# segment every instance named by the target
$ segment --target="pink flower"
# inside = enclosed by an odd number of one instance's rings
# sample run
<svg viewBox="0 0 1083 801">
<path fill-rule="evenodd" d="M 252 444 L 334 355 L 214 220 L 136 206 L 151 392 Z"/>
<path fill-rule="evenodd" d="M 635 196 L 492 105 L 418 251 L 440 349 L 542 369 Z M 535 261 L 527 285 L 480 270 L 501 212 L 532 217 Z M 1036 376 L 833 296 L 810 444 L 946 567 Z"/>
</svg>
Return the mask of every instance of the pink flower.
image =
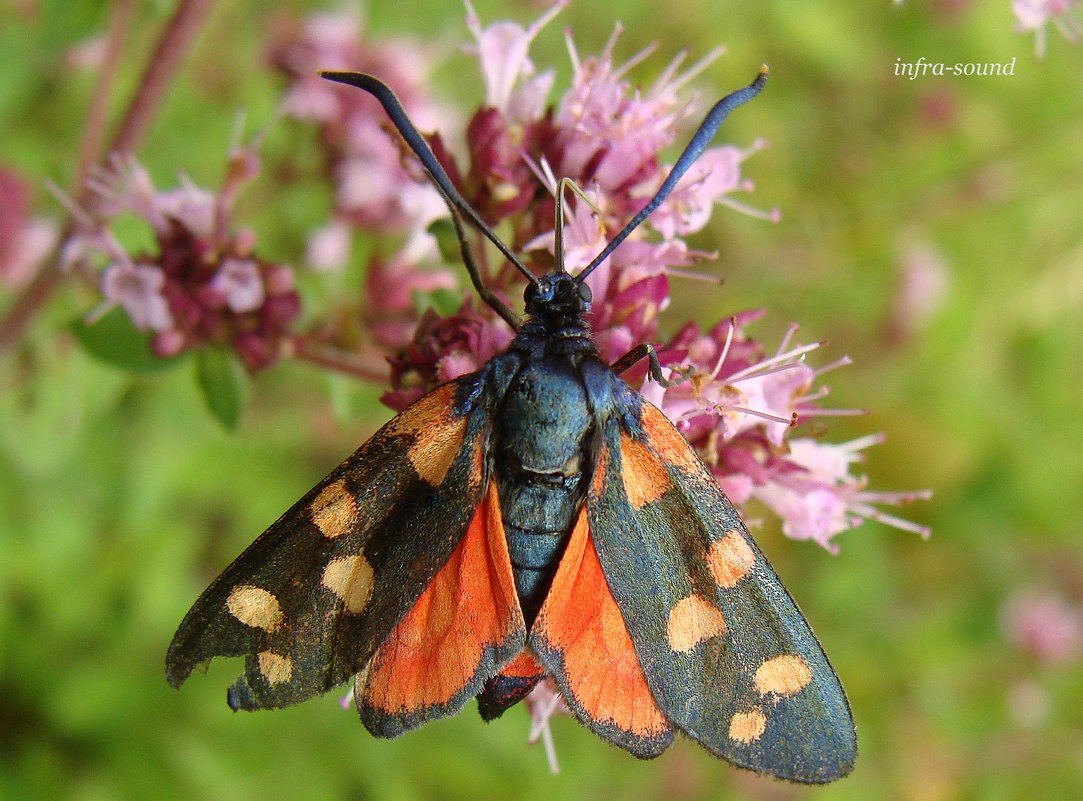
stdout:
<svg viewBox="0 0 1083 801">
<path fill-rule="evenodd" d="M 407 247 L 418 258 L 432 257 L 436 250 L 426 228 L 447 212 L 436 190 L 419 174 L 405 169 L 399 140 L 387 131 L 379 103 L 364 94 L 321 80 L 318 70 L 357 70 L 387 77 L 412 119 L 423 130 L 451 126 L 450 115 L 434 103 L 427 91 L 432 61 L 430 50 L 411 40 L 371 41 L 364 37 L 360 19 L 352 12 L 318 13 L 280 37 L 270 54 L 273 63 L 291 79 L 281 106 L 288 116 L 317 123 L 327 151 L 329 169 L 336 193 L 336 214 L 351 225 L 407 236 Z M 325 268 L 342 265 L 333 259 L 319 264 Z"/>
<path fill-rule="evenodd" d="M 165 275 L 158 267 L 145 264 L 135 264 L 126 260 L 111 265 L 102 273 L 101 286 L 102 294 L 110 305 L 121 305 L 139 330 L 164 331 L 173 328 L 173 318 L 163 291 L 165 284 Z"/>
<path fill-rule="evenodd" d="M 513 22 L 502 21 L 483 28 L 470 0 L 465 0 L 467 11 L 466 24 L 478 43 L 473 50 L 478 56 L 486 89 L 485 106 L 499 111 L 505 118 L 514 123 L 534 122 L 542 116 L 547 94 L 555 80 L 552 69 L 534 77 L 534 67 L 528 56 L 529 45 L 545 25 L 567 4 L 567 0 L 553 4 L 542 16 L 526 29 Z"/>
<path fill-rule="evenodd" d="M 494 356 L 505 350 L 511 341 L 512 333 L 504 323 L 473 310 L 468 302 L 459 313 L 448 317 L 441 317 L 431 310 L 422 317 L 413 341 L 400 356 L 390 359 L 393 391 L 384 395 L 382 402 L 399 412 L 423 394 L 427 389 L 479 369 Z"/>
<path fill-rule="evenodd" d="M 255 311 L 262 306 L 265 299 L 263 277 L 256 262 L 250 259 L 226 258 L 221 262 L 221 266 L 207 284 L 209 288 L 222 296 L 229 309 L 238 314 Z"/>
<path fill-rule="evenodd" d="M 323 272 L 332 272 L 340 270 L 346 263 L 349 256 L 352 235 L 350 226 L 338 217 L 310 234 L 306 248 L 305 263 L 314 269 Z"/>
<path fill-rule="evenodd" d="M 584 183 L 595 182 L 607 193 L 626 192 L 660 175 L 657 153 L 674 139 L 677 123 L 694 111 L 694 103 L 680 103 L 678 89 L 719 54 L 714 52 L 680 76 L 676 74 L 677 59 L 647 92 L 634 91 L 623 77 L 631 66 L 646 57 L 650 50 L 644 51 L 618 68 L 612 64 L 612 50 L 621 31 L 619 25 L 600 56 L 581 60 L 569 36 L 567 44 L 574 68 L 573 85 L 560 102 L 554 121 L 558 131 L 559 157 L 553 161 L 559 175 L 576 176 Z M 644 190 L 635 199 L 644 198 L 650 194 Z"/>
<path fill-rule="evenodd" d="M 783 533 L 793 539 L 814 541 L 833 553 L 838 549 L 830 540 L 836 535 L 869 519 L 928 537 L 928 529 L 879 510 L 873 504 L 897 505 L 931 497 L 930 491 L 902 492 L 872 492 L 865 489 L 867 479 L 850 474 L 849 467 L 861 459 L 859 451 L 872 444 L 882 442 L 882 436 L 872 435 L 848 443 L 832 444 L 809 438 L 791 439 L 787 442 L 788 453 L 780 455 L 764 483 L 752 487 L 751 494 L 772 509 L 783 520 Z"/>
<path fill-rule="evenodd" d="M 72 207 L 77 229 L 62 250 L 62 263 L 71 264 L 102 258 L 107 262 L 100 284 L 107 306 L 120 305 L 139 329 L 154 332 L 151 349 L 162 358 L 211 343 L 231 347 L 252 372 L 272 365 L 281 355 L 300 307 L 290 268 L 262 261 L 254 255 L 255 235 L 248 229 L 231 230 L 232 205 L 242 186 L 258 174 L 259 158 L 252 147 L 234 147 L 230 155 L 224 182 L 218 192 L 207 190 L 182 177 L 179 189 L 157 191 L 145 169 L 133 160 L 113 159 L 107 168 L 95 171 L 87 185 L 93 191 L 85 208 Z M 110 229 L 113 220 L 124 213 L 137 216 L 151 228 L 156 242 L 156 251 L 131 256 Z"/>
<path fill-rule="evenodd" d="M 1074 8 L 1077 4 L 1076 0 L 1013 0 L 1012 11 L 1017 20 L 1016 31 L 1020 33 L 1035 32 L 1035 54 L 1038 59 L 1044 58 L 1046 50 L 1046 29 L 1051 22 L 1071 44 L 1078 43 L 1083 36 L 1083 27 L 1073 13 Z"/>
<path fill-rule="evenodd" d="M 1021 592 L 1013 596 L 1003 607 L 1001 618 L 1005 635 L 1013 644 L 1044 662 L 1051 664 L 1063 664 L 1077 660 L 1083 652 L 1083 609 L 1059 596 L 1048 592 Z"/>
<path fill-rule="evenodd" d="M 668 239 L 678 236 L 686 236 L 703 229 L 709 221 L 714 204 L 718 203 L 730 206 L 744 213 L 778 222 L 779 210 L 761 211 L 729 197 L 732 193 L 753 191 L 752 182 L 740 178 L 740 164 L 765 146 L 764 140 L 757 140 L 750 149 L 742 150 L 732 146 L 710 148 L 705 151 L 693 167 L 682 179 L 673 193 L 651 217 L 651 225 Z"/>
<path fill-rule="evenodd" d="M 0 165 L 0 284 L 10 288 L 17 288 L 29 281 L 56 243 L 58 232 L 57 224 L 52 220 L 30 216 L 31 198 L 29 188 L 18 174 Z"/>
<path fill-rule="evenodd" d="M 406 348 L 419 330 L 416 309 L 416 293 L 428 294 L 438 290 L 451 290 L 457 288 L 459 283 L 456 275 L 449 269 L 423 269 L 402 251 L 387 259 L 376 257 L 370 260 L 366 276 L 365 292 L 367 301 L 366 323 L 375 340 L 390 352 L 397 353 Z"/>
<path fill-rule="evenodd" d="M 902 256 L 897 291 L 893 299 L 891 316 L 887 326 L 888 339 L 898 342 L 905 341 L 922 329 L 939 309 L 947 293 L 950 275 L 944 256 L 939 250 L 927 243 L 911 243 L 905 247 Z"/>
<path fill-rule="evenodd" d="M 157 191 L 146 169 L 131 158 L 114 157 L 107 168 L 93 170 L 87 184 L 94 192 L 94 213 L 105 218 L 112 218 L 127 212 L 145 220 L 158 236 L 167 236 L 172 225 L 178 224 L 200 237 L 209 238 L 214 237 L 219 198 L 213 193 L 195 185 L 184 175 L 180 176 L 181 187 L 163 192 Z"/>
<path fill-rule="evenodd" d="M 834 553 L 833 536 L 870 519 L 927 536 L 928 529 L 879 510 L 874 504 L 893 505 L 931 496 L 927 491 L 895 493 L 866 491 L 864 478 L 850 474 L 850 466 L 860 461 L 862 449 L 882 440 L 875 435 L 839 445 L 812 438 L 793 438 L 789 434 L 802 419 L 828 414 L 855 414 L 859 411 L 821 410 L 817 402 L 827 391 L 814 387 L 821 374 L 849 361 L 844 359 L 815 370 L 804 362 L 804 357 L 821 344 L 790 346 L 796 327 L 792 327 L 772 357 L 764 357 L 763 348 L 741 329 L 760 314 L 750 313 L 721 323 L 704 336 L 693 326 L 687 326 L 669 343 L 660 358 L 663 364 L 692 366 L 691 381 L 664 390 L 648 381 L 642 392 L 669 416 L 714 470 L 724 490 L 739 505 L 755 497 L 781 518 L 783 533 L 794 539 L 812 540 Z"/>
<path fill-rule="evenodd" d="M 555 774 L 559 772 L 559 767 L 548 721 L 556 714 L 571 715 L 571 711 L 563 699 L 551 678 L 547 678 L 538 684 L 524 700 L 531 714 L 531 723 L 528 743 L 532 745 L 541 741 L 545 750 L 548 763 L 551 773 Z"/>
</svg>

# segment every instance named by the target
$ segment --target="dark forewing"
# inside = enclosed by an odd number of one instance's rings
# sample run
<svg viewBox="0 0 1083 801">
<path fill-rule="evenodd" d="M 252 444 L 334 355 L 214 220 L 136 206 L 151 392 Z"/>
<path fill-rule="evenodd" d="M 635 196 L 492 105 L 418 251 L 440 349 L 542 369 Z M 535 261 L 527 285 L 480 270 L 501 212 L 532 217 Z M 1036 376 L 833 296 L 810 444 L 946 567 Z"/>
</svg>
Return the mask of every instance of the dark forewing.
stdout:
<svg viewBox="0 0 1083 801">
<path fill-rule="evenodd" d="M 658 409 L 638 397 L 639 414 L 614 414 L 603 425 L 603 441 L 587 505 L 590 529 L 604 574 L 629 630 L 650 688 L 667 720 L 714 753 L 739 766 L 804 783 L 826 783 L 849 773 L 856 754 L 856 740 L 849 707 L 841 686 L 812 631 L 713 478 L 683 437 Z"/>
<path fill-rule="evenodd" d="M 487 481 L 483 450 L 489 432 L 491 399 L 483 373 L 468 375 L 435 389 L 395 417 L 280 518 L 211 584 L 182 621 L 167 654 L 167 678 L 176 687 L 198 666 L 214 656 L 246 656 L 245 671 L 228 693 L 233 708 L 255 709 L 286 706 L 324 692 L 357 673 L 421 595 L 461 542 L 484 494 Z"/>
</svg>

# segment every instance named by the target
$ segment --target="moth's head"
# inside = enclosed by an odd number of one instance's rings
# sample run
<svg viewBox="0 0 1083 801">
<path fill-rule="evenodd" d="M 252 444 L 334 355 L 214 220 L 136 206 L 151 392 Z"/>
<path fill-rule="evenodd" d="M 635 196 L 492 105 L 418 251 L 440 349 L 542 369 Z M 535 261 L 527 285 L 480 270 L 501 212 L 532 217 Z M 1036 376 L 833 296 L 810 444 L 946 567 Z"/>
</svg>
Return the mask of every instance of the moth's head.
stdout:
<svg viewBox="0 0 1083 801">
<path fill-rule="evenodd" d="M 590 311 L 592 296 L 589 286 L 566 272 L 556 271 L 540 277 L 527 286 L 524 295 L 526 313 L 530 315 L 539 314 L 560 314 L 565 315 L 586 313 Z"/>
</svg>

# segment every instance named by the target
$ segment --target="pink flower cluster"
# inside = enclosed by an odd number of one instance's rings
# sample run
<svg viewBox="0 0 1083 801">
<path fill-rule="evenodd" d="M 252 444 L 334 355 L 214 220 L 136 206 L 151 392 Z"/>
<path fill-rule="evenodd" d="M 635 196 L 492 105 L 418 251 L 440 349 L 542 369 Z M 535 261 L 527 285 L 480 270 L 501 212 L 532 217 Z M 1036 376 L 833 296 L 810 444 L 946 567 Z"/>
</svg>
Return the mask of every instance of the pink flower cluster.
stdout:
<svg viewBox="0 0 1083 801">
<path fill-rule="evenodd" d="M 531 41 L 562 6 L 555 5 L 528 27 L 505 21 L 483 27 L 469 3 L 467 20 L 481 68 L 487 102 L 466 124 L 466 158 L 456 157 L 438 133 L 428 137 L 435 153 L 464 196 L 538 275 L 553 268 L 556 177 L 572 177 L 591 201 L 572 204 L 563 233 L 565 267 L 573 273 L 589 262 L 656 190 L 668 171 L 658 153 L 674 140 L 678 123 L 697 113 L 697 99 L 684 97 L 683 88 L 716 53 L 683 71 L 678 56 L 647 90 L 635 89 L 626 77 L 630 67 L 650 55 L 647 49 L 620 66 L 612 58 L 619 27 L 600 55 L 581 58 L 569 36 L 567 44 L 573 69 L 572 86 L 550 107 L 546 100 L 555 80 L 552 70 L 538 72 L 528 56 Z M 795 426 L 817 416 L 853 413 L 820 408 L 826 389 L 818 386 L 820 376 L 846 359 L 814 370 L 803 359 L 820 345 L 794 344 L 795 327 L 772 353 L 746 331 L 761 313 L 749 312 L 722 320 L 706 333 L 690 323 L 658 348 L 663 366 L 691 370 L 691 380 L 667 390 L 646 379 L 645 364 L 625 376 L 679 425 L 738 505 L 757 500 L 780 518 L 787 536 L 812 540 L 833 551 L 832 537 L 870 518 L 924 534 L 926 529 L 879 511 L 874 504 L 896 504 L 928 493 L 872 493 L 851 469 L 878 436 L 835 445 L 812 435 L 794 437 Z M 669 302 L 669 281 L 712 255 L 692 249 L 684 238 L 704 228 L 717 204 L 769 218 L 777 214 L 749 208 L 734 197 L 753 188 L 740 174 L 741 163 L 764 145 L 758 141 L 746 149 L 722 144 L 708 149 L 653 216 L 587 279 L 593 292 L 592 331 L 605 359 L 613 362 L 640 342 L 659 343 L 658 314 Z M 484 305 L 468 300 L 456 314 L 444 317 L 429 309 L 419 321 L 412 339 L 391 356 L 393 390 L 384 396 L 385 403 L 399 411 L 433 386 L 474 370 L 507 345 L 513 333 Z M 411 310 L 405 293 L 433 284 L 433 275 L 400 254 L 390 263 L 374 262 L 378 284 L 370 284 L 369 304 L 374 309 Z M 361 173 L 344 173 L 334 131 L 349 130 L 356 114 L 383 117 L 366 106 L 363 111 L 347 104 L 369 100 L 355 91 L 336 100 L 338 111 L 319 121 L 329 146 L 339 198 L 351 192 L 341 181 L 362 181 Z M 514 306 L 522 293 L 522 276 L 490 256 L 479 237 L 476 249 L 484 281 Z M 429 191 L 419 170 L 408 171 L 393 133 L 368 128 L 366 134 L 392 146 L 378 175 L 396 169 Z M 426 215 L 403 223 L 399 231 L 418 231 L 432 219 Z M 359 68 L 360 58 L 356 55 L 322 66 Z M 299 78 L 289 94 L 294 98 L 308 89 L 308 78 Z M 376 148 L 367 140 L 354 146 Z M 393 269 L 395 281 L 382 280 Z"/>
<path fill-rule="evenodd" d="M 386 119 L 377 101 L 365 94 L 321 79 L 319 70 L 354 70 L 381 76 L 389 82 L 413 120 L 424 129 L 450 127 L 455 117 L 436 103 L 426 89 L 433 60 L 421 43 L 410 40 L 379 41 L 365 38 L 359 15 L 349 11 L 319 13 L 281 33 L 269 52 L 271 63 L 290 81 L 281 105 L 285 116 L 316 126 L 322 141 L 327 172 L 335 191 L 333 216 L 328 223 L 312 233 L 306 256 L 307 264 L 318 271 L 338 271 L 347 263 L 354 229 L 402 242 L 391 256 L 378 253 L 371 257 L 367 272 L 369 306 L 364 321 L 370 334 L 385 351 L 395 353 L 408 345 L 416 324 L 414 293 L 456 288 L 459 278 L 452 269 L 419 269 L 420 264 L 434 262 L 438 251 L 427 229 L 434 221 L 448 214 L 437 190 L 408 167 L 399 141 L 388 133 Z"/>
<path fill-rule="evenodd" d="M 822 409 L 818 403 L 829 391 L 816 383 L 825 372 L 849 363 L 848 357 L 814 369 L 803 358 L 823 343 L 796 345 L 791 341 L 798 328 L 794 325 L 771 355 L 744 330 L 763 313 L 749 312 L 721 322 L 704 335 L 694 324 L 688 324 L 661 350 L 661 362 L 672 367 L 692 367 L 691 381 L 666 389 L 648 380 L 640 390 L 673 419 L 686 438 L 695 445 L 732 501 L 741 507 L 751 500 L 759 501 L 781 519 L 783 533 L 797 540 L 812 540 L 835 553 L 834 535 L 871 519 L 927 536 L 927 529 L 881 511 L 874 504 L 898 504 L 929 497 L 929 492 L 875 492 L 867 490 L 865 478 L 851 474 L 852 465 L 861 461 L 863 448 L 883 441 L 877 434 L 837 445 L 815 436 L 792 437 L 800 424 L 817 417 L 858 414 L 862 411 Z"/>
<path fill-rule="evenodd" d="M 1078 660 L 1083 654 L 1083 608 L 1054 593 L 1048 592 L 1022 591 L 1011 597 L 1003 607 L 1001 612 L 1002 626 L 1007 639 L 1023 651 L 1048 664 L 1065 664 Z"/>
<path fill-rule="evenodd" d="M 179 189 L 158 191 L 138 163 L 117 158 L 92 176 L 89 199 L 74 211 L 78 227 L 61 254 L 66 263 L 106 262 L 99 281 L 107 308 L 120 305 L 138 328 L 151 333 L 154 352 L 163 357 L 213 344 L 232 348 L 252 372 L 271 365 L 285 354 L 304 358 L 315 340 L 347 352 L 358 350 L 357 330 L 337 321 L 361 319 L 364 348 L 380 350 L 390 361 L 391 390 L 383 401 L 398 411 L 435 385 L 477 369 L 506 346 L 513 334 L 505 322 L 470 294 L 454 315 L 423 311 L 425 297 L 460 284 L 462 269 L 440 264 L 431 225 L 448 211 L 387 124 L 379 105 L 363 93 L 316 78 L 316 69 L 366 69 L 389 77 L 411 116 L 423 127 L 442 124 L 446 116 L 422 89 L 429 61 L 416 43 L 364 43 L 354 19 L 320 15 L 282 36 L 272 49 L 272 61 L 292 79 L 282 106 L 287 114 L 316 125 L 325 146 L 327 174 L 335 190 L 334 220 L 311 240 L 310 261 L 316 268 L 342 265 L 353 228 L 374 232 L 396 249 L 371 256 L 363 312 L 346 303 L 327 312 L 308 339 L 290 330 L 300 310 L 291 269 L 256 257 L 254 233 L 232 225 L 232 206 L 239 191 L 260 169 L 255 147 L 234 147 L 222 187 L 215 193 L 184 181 Z M 852 469 L 876 435 L 836 445 L 801 426 L 813 418 L 858 412 L 822 408 L 821 375 L 846 359 L 814 369 L 804 359 L 820 345 L 795 343 L 796 326 L 771 350 L 749 333 L 760 311 L 727 316 L 706 331 L 689 323 L 664 342 L 657 317 L 669 302 L 670 282 L 712 255 L 690 247 L 685 238 L 705 227 L 718 204 L 772 220 L 777 214 L 753 209 L 737 199 L 753 187 L 741 174 L 741 164 L 764 145 L 758 141 L 745 149 L 725 144 L 709 147 L 660 208 L 587 279 L 593 292 L 592 329 L 604 359 L 613 362 L 641 342 L 656 343 L 662 365 L 690 379 L 668 390 L 647 379 L 643 363 L 625 377 L 676 422 L 738 506 L 756 501 L 778 516 L 787 536 L 814 541 L 832 551 L 834 536 L 868 518 L 924 534 L 923 528 L 880 511 L 876 504 L 897 504 L 929 493 L 873 493 Z M 697 98 L 685 96 L 685 86 L 717 52 L 684 70 L 678 56 L 647 89 L 636 89 L 627 78 L 630 68 L 650 55 L 650 48 L 619 65 L 612 58 L 619 28 L 598 56 L 581 57 L 570 37 L 566 41 L 573 71 L 571 87 L 549 106 L 555 73 L 537 70 L 529 57 L 530 43 L 562 6 L 554 5 L 529 27 L 503 21 L 484 27 L 468 2 L 468 19 L 487 99 L 465 126 L 465 146 L 459 155 L 436 133 L 428 141 L 464 196 L 538 275 L 554 268 L 556 177 L 570 177 L 584 194 L 571 200 L 562 233 L 564 266 L 573 273 L 587 264 L 656 191 L 669 170 L 658 154 L 674 140 L 677 124 L 698 113 Z M 474 248 L 485 284 L 515 307 L 523 290 L 523 276 L 495 256 L 478 235 Z M 113 234 L 110 224 L 125 212 L 147 223 L 156 243 L 148 252 L 130 253 Z M 351 356 L 336 360 L 320 356 L 321 365 L 345 366 Z"/>
<path fill-rule="evenodd" d="M 251 372 L 271 366 L 288 350 L 289 329 L 299 312 L 299 298 L 293 287 L 293 272 L 289 267 L 263 261 L 254 254 L 255 236 L 250 230 L 231 230 L 231 207 L 240 188 L 258 172 L 259 161 L 253 148 L 234 148 L 222 188 L 216 194 L 183 179 L 180 188 L 159 192 L 145 169 L 133 160 L 114 157 L 106 169 L 95 171 L 89 180 L 90 198 L 83 208 L 72 208 L 78 230 L 64 245 L 61 259 L 66 268 L 104 257 L 106 263 L 100 281 L 105 303 L 98 314 L 120 305 L 139 329 L 152 332 L 152 352 L 163 358 L 213 343 L 234 350 Z M 114 235 L 109 225 L 124 213 L 136 215 L 150 227 L 157 247 L 148 252 L 130 254 Z"/>
</svg>

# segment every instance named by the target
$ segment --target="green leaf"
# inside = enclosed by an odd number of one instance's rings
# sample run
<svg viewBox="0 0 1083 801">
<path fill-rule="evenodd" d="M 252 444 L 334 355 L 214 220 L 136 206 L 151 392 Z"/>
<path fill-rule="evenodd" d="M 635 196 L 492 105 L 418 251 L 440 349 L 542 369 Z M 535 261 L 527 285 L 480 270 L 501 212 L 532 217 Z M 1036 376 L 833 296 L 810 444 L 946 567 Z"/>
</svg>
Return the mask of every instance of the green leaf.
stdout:
<svg viewBox="0 0 1083 801">
<path fill-rule="evenodd" d="M 80 318 L 71 324 L 71 331 L 85 350 L 99 360 L 116 367 L 135 372 L 156 372 L 175 365 L 183 359 L 179 356 L 162 358 L 155 355 L 150 346 L 150 336 L 137 328 L 121 307 L 115 307 L 91 324 Z"/>
<path fill-rule="evenodd" d="M 426 231 L 436 239 L 438 249 L 444 261 L 452 263 L 457 263 L 461 261 L 460 243 L 452 219 L 444 217 L 437 219 L 429 225 Z"/>
<path fill-rule="evenodd" d="M 463 296 L 461 291 L 444 288 L 438 288 L 428 292 L 415 289 L 412 294 L 412 301 L 418 316 L 422 315 L 427 309 L 432 308 L 442 317 L 449 316 L 459 311 L 463 304 Z"/>
<path fill-rule="evenodd" d="M 197 364 L 197 380 L 209 410 L 228 430 L 234 430 L 238 423 L 243 409 L 247 387 L 247 377 L 242 367 L 234 356 L 224 349 L 210 347 L 200 352 Z"/>
</svg>

